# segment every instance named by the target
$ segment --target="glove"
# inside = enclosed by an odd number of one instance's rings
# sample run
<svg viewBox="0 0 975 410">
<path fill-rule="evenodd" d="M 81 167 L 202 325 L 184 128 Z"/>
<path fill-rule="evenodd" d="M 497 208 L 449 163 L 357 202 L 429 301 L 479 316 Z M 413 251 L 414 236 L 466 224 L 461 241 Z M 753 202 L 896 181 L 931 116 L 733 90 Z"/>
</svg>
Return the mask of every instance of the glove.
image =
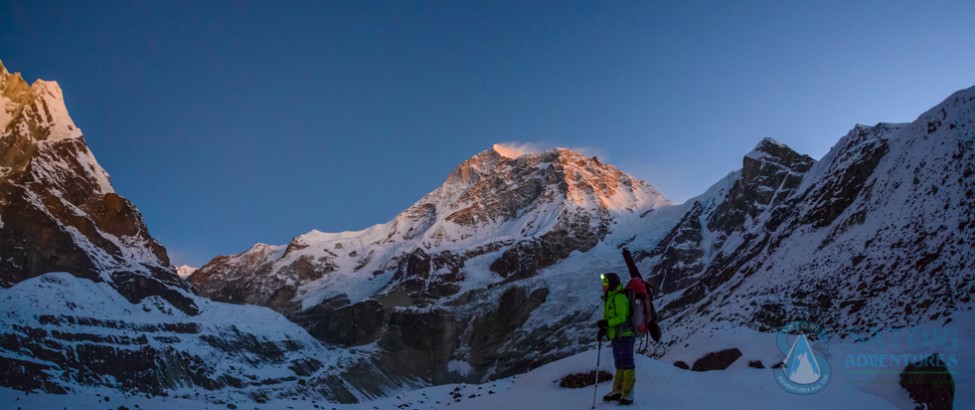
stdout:
<svg viewBox="0 0 975 410">
<path fill-rule="evenodd" d="M 601 341 L 607 334 L 607 331 L 605 327 L 602 327 L 598 330 L 597 335 L 597 340 Z"/>
<path fill-rule="evenodd" d="M 605 332 L 605 328 L 606 330 L 608 328 L 608 324 L 607 320 L 601 320 L 597 321 L 596 325 L 601 331 Z"/>
</svg>

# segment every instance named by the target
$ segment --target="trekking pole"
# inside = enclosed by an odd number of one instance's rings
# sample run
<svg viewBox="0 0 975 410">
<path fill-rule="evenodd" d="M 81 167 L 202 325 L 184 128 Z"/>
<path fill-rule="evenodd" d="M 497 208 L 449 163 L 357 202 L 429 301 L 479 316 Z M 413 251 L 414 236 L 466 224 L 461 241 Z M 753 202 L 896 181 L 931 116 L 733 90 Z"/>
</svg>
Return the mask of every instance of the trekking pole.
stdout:
<svg viewBox="0 0 975 410">
<path fill-rule="evenodd" d="M 597 360 L 596 369 L 594 373 L 594 391 L 592 409 L 595 409 L 596 400 L 598 389 L 598 382 L 599 370 L 601 355 L 601 338 L 597 335 Z"/>
</svg>

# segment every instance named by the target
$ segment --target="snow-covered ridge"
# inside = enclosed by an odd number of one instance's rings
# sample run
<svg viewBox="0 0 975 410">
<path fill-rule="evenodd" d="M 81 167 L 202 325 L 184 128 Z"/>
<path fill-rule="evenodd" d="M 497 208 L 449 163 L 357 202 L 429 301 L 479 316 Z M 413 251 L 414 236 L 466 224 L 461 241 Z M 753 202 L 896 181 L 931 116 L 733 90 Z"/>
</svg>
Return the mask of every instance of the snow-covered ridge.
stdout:
<svg viewBox="0 0 975 410">
<path fill-rule="evenodd" d="M 634 403 L 626 408 L 635 410 L 667 408 L 767 408 L 771 406 L 793 409 L 819 410 L 840 405 L 845 408 L 914 408 L 915 404 L 896 381 L 904 366 L 847 367 L 847 358 L 884 357 L 895 352 L 883 349 L 883 342 L 867 343 L 830 342 L 832 380 L 824 390 L 814 395 L 796 395 L 776 386 L 772 370 L 751 368 L 746 362 L 757 360 L 768 366 L 778 359 L 774 335 L 738 328 L 727 328 L 745 355 L 724 371 L 693 372 L 675 367 L 670 358 L 656 360 L 640 355 L 635 356 L 636 382 Z M 613 373 L 611 348 L 605 346 L 599 350 L 594 348 L 544 365 L 523 374 L 480 384 L 447 384 L 401 392 L 394 396 L 352 404 L 329 404 L 321 407 L 343 410 L 362 410 L 407 408 L 421 410 L 443 409 L 480 410 L 536 408 L 587 408 L 593 400 L 594 386 L 574 389 L 560 387 L 558 381 L 569 375 L 593 372 L 599 355 L 599 370 Z M 158 407 L 200 410 L 213 408 L 217 403 L 202 398 L 118 396 L 113 392 L 91 389 L 84 395 L 33 394 L 25 396 L 18 392 L 0 388 L 0 397 L 19 395 L 25 408 L 99 408 L 104 406 L 103 400 L 95 392 L 110 397 L 113 405 L 151 409 Z M 955 382 L 954 402 L 957 408 L 975 400 L 975 375 L 965 363 L 975 361 L 975 351 L 970 344 L 960 344 L 950 353 L 936 349 L 927 342 L 904 351 L 914 357 L 938 353 L 955 356 L 961 365 L 949 369 Z M 261 408 L 310 408 L 321 404 L 314 398 L 281 398 L 268 400 Z M 955 336 L 960 340 L 968 340 L 975 335 L 972 326 L 975 321 L 971 311 L 958 320 Z M 706 354 L 729 346 L 713 340 L 707 348 L 688 351 L 685 360 L 692 362 Z M 599 397 L 611 390 L 611 382 L 605 381 L 595 386 L 597 408 L 616 407 L 602 402 Z M 903 329 L 903 334 L 919 334 L 942 328 L 938 323 L 929 323 L 917 328 Z M 236 400 L 232 397 L 222 399 L 240 407 L 251 400 Z M 878 374 L 861 374 L 871 369 Z"/>
<path fill-rule="evenodd" d="M 66 273 L 51 273 L 23 281 L 8 289 L 0 289 L 0 303 L 6 316 L 0 325 L 0 335 L 15 346 L 0 345 L 0 361 L 9 369 L 18 366 L 26 374 L 21 387 L 81 395 L 98 388 L 117 389 L 131 394 L 174 395 L 178 394 L 200 398 L 219 396 L 250 400 L 303 395 L 336 401 L 369 397 L 349 386 L 326 381 L 329 376 L 359 361 L 355 352 L 325 348 L 301 328 L 268 308 L 225 304 L 198 298 L 199 314 L 190 317 L 157 297 L 148 297 L 135 304 L 129 302 L 104 282 L 98 283 Z M 75 353 L 65 356 L 59 353 L 62 349 Z M 93 377 L 77 377 L 89 373 Z"/>
</svg>

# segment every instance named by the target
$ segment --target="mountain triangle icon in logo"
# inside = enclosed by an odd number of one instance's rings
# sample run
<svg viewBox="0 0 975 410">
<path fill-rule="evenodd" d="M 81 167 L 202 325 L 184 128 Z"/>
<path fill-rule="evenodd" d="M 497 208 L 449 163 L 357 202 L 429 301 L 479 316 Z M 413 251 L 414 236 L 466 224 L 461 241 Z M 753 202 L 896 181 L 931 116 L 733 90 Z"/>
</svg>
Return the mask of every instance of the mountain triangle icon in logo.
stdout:
<svg viewBox="0 0 975 410">
<path fill-rule="evenodd" d="M 807 338 L 801 333 L 792 346 L 784 362 L 786 370 L 787 377 L 795 383 L 802 384 L 811 384 L 817 382 L 822 376 L 822 372 Z"/>
</svg>

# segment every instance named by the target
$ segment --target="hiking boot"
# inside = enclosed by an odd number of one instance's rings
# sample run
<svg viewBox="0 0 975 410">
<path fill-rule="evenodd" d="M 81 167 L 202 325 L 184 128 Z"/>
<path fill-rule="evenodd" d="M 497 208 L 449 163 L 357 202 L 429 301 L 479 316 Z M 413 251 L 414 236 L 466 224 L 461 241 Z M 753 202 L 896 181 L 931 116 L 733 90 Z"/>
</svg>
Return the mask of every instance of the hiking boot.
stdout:
<svg viewBox="0 0 975 410">
<path fill-rule="evenodd" d="M 628 405 L 633 403 L 634 390 L 635 384 L 635 369 L 628 369 L 623 371 L 623 382 L 620 396 L 618 400 L 621 405 Z"/>
<path fill-rule="evenodd" d="M 624 371 L 620 369 L 617 369 L 613 381 L 613 390 L 608 394 L 603 397 L 603 401 L 608 402 L 613 401 L 617 401 L 622 396 L 622 392 L 624 381 Z"/>
<path fill-rule="evenodd" d="M 622 395 L 622 393 L 618 390 L 613 390 L 608 394 L 603 397 L 603 401 L 608 402 L 614 401 L 618 401 Z"/>
</svg>

